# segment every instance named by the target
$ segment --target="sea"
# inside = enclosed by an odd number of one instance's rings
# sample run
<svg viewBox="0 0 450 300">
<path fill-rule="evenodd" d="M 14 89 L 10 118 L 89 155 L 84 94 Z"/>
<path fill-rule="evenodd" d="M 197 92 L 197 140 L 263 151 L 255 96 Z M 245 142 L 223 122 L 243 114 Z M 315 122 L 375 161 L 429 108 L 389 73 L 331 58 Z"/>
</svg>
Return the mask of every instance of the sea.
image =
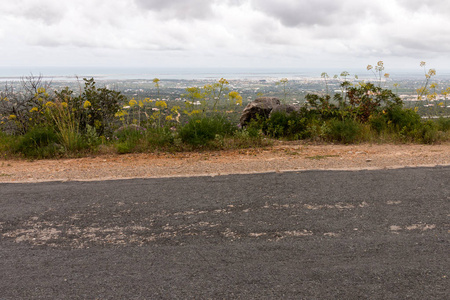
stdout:
<svg viewBox="0 0 450 300">
<path fill-rule="evenodd" d="M 60 81 L 75 81 L 78 79 L 94 77 L 97 80 L 117 81 L 128 80 L 150 80 L 157 78 L 164 80 L 214 80 L 222 78 L 229 80 L 274 80 L 285 78 L 292 80 L 299 80 L 307 78 L 320 78 L 322 73 L 326 72 L 331 78 L 335 75 L 341 74 L 341 72 L 346 71 L 350 74 L 349 78 L 354 78 L 355 74 L 361 79 L 369 79 L 373 80 L 374 74 L 364 69 L 335 69 L 287 68 L 174 68 L 137 68 L 115 67 L 59 67 L 51 66 L 29 67 L 0 67 L 0 81 L 18 81 L 29 76 L 42 76 L 45 80 Z M 423 79 L 424 75 L 423 70 L 394 70 L 390 71 L 391 78 L 400 79 Z M 450 79 L 450 70 L 445 72 L 439 71 L 436 78 L 446 79 Z"/>
</svg>

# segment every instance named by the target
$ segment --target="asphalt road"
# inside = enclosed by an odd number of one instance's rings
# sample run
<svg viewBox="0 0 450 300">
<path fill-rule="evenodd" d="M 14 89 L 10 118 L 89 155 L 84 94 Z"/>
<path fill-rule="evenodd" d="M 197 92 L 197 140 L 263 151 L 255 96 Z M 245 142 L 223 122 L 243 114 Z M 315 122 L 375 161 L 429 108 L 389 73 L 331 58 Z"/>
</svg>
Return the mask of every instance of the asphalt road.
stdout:
<svg viewBox="0 0 450 300">
<path fill-rule="evenodd" d="M 206 177 L 125 180 L 93 182 L 60 182 L 25 184 L 0 184 L 0 299 L 449 299 L 449 239 L 450 167 L 368 171 L 313 171 Z"/>
</svg>

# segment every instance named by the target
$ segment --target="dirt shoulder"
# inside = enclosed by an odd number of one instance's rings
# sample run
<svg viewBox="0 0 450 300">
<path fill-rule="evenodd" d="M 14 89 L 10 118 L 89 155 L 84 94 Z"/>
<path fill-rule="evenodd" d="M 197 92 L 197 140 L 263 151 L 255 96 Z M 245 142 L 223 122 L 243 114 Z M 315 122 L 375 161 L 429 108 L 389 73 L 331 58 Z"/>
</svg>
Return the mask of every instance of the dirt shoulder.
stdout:
<svg viewBox="0 0 450 300">
<path fill-rule="evenodd" d="M 199 176 L 203 175 L 212 176 L 241 173 L 276 172 L 292 170 L 337 169 L 376 169 L 421 166 L 450 165 L 450 143 L 438 145 L 399 145 L 385 144 L 381 145 L 373 144 L 345 145 L 309 145 L 296 142 L 281 142 L 273 146 L 259 149 L 250 149 L 193 153 L 182 153 L 107 155 L 74 159 L 42 160 L 37 161 L 15 160 L 0 160 L 0 182 L 21 182 L 99 180 L 183 176 Z"/>
</svg>

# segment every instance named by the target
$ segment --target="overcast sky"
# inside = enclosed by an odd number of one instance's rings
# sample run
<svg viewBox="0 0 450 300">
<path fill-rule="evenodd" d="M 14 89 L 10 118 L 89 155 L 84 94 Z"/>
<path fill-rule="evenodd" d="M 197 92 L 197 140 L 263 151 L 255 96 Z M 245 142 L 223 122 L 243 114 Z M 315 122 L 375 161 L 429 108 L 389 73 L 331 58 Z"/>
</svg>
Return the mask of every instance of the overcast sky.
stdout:
<svg viewBox="0 0 450 300">
<path fill-rule="evenodd" d="M 241 0 L 0 0 L 0 57 L 2 66 L 77 66 L 152 67 L 236 67 L 355 68 L 360 68 L 384 59 L 386 68 L 419 68 L 419 62 L 424 59 L 429 67 L 449 69 L 450 60 L 450 1 L 443 0 Z"/>
</svg>

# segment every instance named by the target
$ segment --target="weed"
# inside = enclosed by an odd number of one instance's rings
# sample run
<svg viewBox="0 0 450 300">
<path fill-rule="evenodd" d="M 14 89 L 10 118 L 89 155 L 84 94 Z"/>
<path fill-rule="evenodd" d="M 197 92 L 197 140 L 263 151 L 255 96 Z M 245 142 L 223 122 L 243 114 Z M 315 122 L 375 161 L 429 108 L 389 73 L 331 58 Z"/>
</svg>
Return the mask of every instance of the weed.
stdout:
<svg viewBox="0 0 450 300">
<path fill-rule="evenodd" d="M 271 114 L 270 118 L 266 120 L 263 129 L 264 133 L 272 137 L 276 138 L 285 137 L 292 140 L 297 139 L 302 139 L 308 137 L 309 134 L 307 130 L 307 118 L 303 117 L 300 112 L 293 112 L 289 114 L 280 111 Z"/>
<path fill-rule="evenodd" d="M 146 129 L 141 127 L 137 125 L 131 124 L 132 125 L 127 125 L 120 128 L 114 133 L 114 138 L 118 141 L 116 148 L 119 154 L 123 154 L 133 152 L 144 138 Z"/>
<path fill-rule="evenodd" d="M 386 111 L 385 117 L 388 125 L 395 131 L 412 131 L 415 127 L 420 126 L 421 120 L 420 116 L 413 110 L 409 109 L 404 109 L 398 106 L 396 106 Z"/>
<path fill-rule="evenodd" d="M 339 155 L 314 155 L 316 156 L 312 156 L 306 157 L 307 159 L 318 160 L 324 159 L 330 157 L 339 157 Z"/>
<path fill-rule="evenodd" d="M 68 106 L 67 102 L 56 102 L 52 106 L 47 107 L 47 113 L 50 115 L 54 122 L 56 127 L 61 145 L 64 147 L 66 152 L 75 152 L 81 149 L 85 146 L 83 137 L 79 132 L 79 125 L 75 117 L 74 113 Z"/>
<path fill-rule="evenodd" d="M 385 68 L 384 67 L 384 62 L 382 61 L 378 61 L 377 66 L 376 64 L 375 69 L 372 65 L 368 65 L 367 68 L 367 70 L 372 71 L 375 76 L 375 79 L 378 80 L 378 87 L 382 87 L 381 86 L 382 77 L 387 78 L 385 79 L 389 78 L 389 74 L 387 73 L 382 74 Z"/>
<path fill-rule="evenodd" d="M 353 119 L 349 119 L 341 120 L 333 119 L 328 122 L 327 130 L 324 133 L 326 138 L 335 141 L 347 144 L 355 142 L 357 140 L 359 132 L 361 131 L 361 127 L 359 123 Z"/>
<path fill-rule="evenodd" d="M 283 78 L 278 82 L 276 82 L 276 85 L 281 85 L 283 90 L 283 103 L 286 104 L 287 102 L 287 98 L 288 92 L 287 88 L 288 80 L 287 78 Z"/>
<path fill-rule="evenodd" d="M 224 117 L 220 115 L 214 115 L 210 117 L 200 116 L 191 118 L 188 123 L 180 127 L 179 132 L 180 137 L 183 142 L 191 145 L 198 146 L 205 144 L 211 141 L 215 140 L 217 135 L 224 137 L 233 135 L 236 130 L 236 128 L 229 120 Z"/>
<path fill-rule="evenodd" d="M 348 109 L 351 115 L 363 122 L 367 122 L 371 115 L 379 113 L 383 110 L 391 109 L 396 107 L 401 108 L 402 102 L 400 98 L 390 90 L 377 87 L 370 83 L 363 83 L 356 87 L 350 87 L 348 90 L 348 97 L 350 106 Z"/>
<path fill-rule="evenodd" d="M 445 118 L 441 117 L 436 121 L 438 130 L 445 132 L 450 131 L 450 118 Z"/>
<path fill-rule="evenodd" d="M 53 157 L 61 153 L 61 145 L 57 143 L 60 141 L 58 135 L 53 128 L 49 127 L 34 127 L 29 130 L 25 135 L 17 137 L 17 143 L 13 147 L 13 151 L 23 154 L 26 158 L 48 158 Z"/>
<path fill-rule="evenodd" d="M 381 114 L 374 114 L 369 117 L 368 122 L 371 128 L 378 134 L 379 134 L 383 131 L 386 130 L 387 126 L 386 117 Z"/>
<path fill-rule="evenodd" d="M 153 129 L 152 128 L 148 129 L 147 133 L 145 138 L 148 144 L 148 149 L 171 149 L 175 146 L 175 142 L 176 132 L 172 131 L 176 128 L 170 128 L 166 126 L 165 127 Z"/>
</svg>

